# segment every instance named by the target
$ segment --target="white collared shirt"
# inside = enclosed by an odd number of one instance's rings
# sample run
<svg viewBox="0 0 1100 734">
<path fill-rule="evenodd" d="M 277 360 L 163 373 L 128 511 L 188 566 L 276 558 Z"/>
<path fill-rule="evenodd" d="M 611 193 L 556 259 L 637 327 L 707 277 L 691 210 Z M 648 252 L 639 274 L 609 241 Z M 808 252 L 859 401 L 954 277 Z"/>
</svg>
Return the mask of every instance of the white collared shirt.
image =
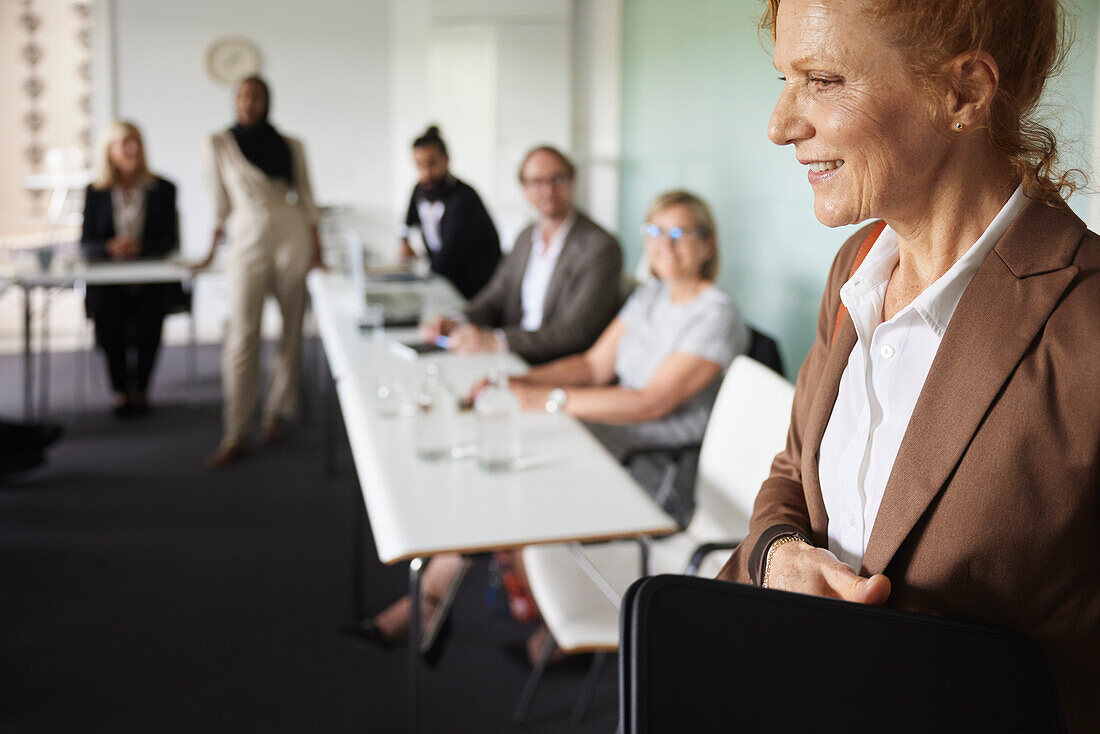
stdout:
<svg viewBox="0 0 1100 734">
<path fill-rule="evenodd" d="M 943 275 L 888 321 L 881 322 L 887 285 L 900 257 L 897 234 L 886 226 L 855 273 L 839 293 L 855 324 L 857 339 L 840 382 L 838 395 L 820 447 L 819 470 L 821 489 L 828 518 L 829 550 L 840 560 L 859 571 L 890 475 L 913 411 L 944 334 L 965 289 L 990 251 L 1027 203 L 1021 187 L 1017 189 L 975 244 Z"/>
<path fill-rule="evenodd" d="M 113 222 L 116 236 L 123 237 L 130 237 L 138 240 L 142 238 L 144 228 L 147 186 L 143 184 L 129 189 L 124 189 L 120 186 L 116 186 L 111 189 Z"/>
<path fill-rule="evenodd" d="M 421 232 L 426 246 L 433 252 L 438 252 L 441 247 L 440 223 L 446 207 L 442 201 L 431 202 L 424 198 L 420 198 L 416 203 Z"/>
<path fill-rule="evenodd" d="M 551 279 L 566 238 L 576 219 L 575 211 L 563 222 L 548 243 L 544 239 L 542 226 L 537 226 L 532 234 L 533 243 L 522 281 L 521 294 L 522 313 L 521 326 L 525 331 L 537 331 L 542 324 L 546 296 Z"/>
</svg>

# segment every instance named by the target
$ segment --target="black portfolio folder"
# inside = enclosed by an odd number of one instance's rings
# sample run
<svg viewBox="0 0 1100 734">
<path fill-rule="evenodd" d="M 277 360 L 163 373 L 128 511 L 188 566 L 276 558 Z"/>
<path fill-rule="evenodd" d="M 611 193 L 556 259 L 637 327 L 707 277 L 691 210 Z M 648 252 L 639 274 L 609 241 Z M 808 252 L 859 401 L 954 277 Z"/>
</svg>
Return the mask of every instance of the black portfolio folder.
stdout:
<svg viewBox="0 0 1100 734">
<path fill-rule="evenodd" d="M 678 576 L 656 576 L 636 582 L 623 598 L 620 661 L 620 703 L 624 734 L 667 732 L 1030 732 L 1064 732 L 1065 726 L 1049 663 L 1035 642 L 1018 633 L 892 610 L 721 582 Z"/>
</svg>

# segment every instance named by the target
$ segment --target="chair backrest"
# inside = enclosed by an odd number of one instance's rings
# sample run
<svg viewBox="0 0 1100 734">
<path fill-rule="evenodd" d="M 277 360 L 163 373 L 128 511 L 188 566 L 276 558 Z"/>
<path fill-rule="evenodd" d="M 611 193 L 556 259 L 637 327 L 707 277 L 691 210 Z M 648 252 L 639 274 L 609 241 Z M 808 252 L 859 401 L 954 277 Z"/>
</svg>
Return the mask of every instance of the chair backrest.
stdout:
<svg viewBox="0 0 1100 734">
<path fill-rule="evenodd" d="M 650 269 L 648 257 L 645 251 L 643 250 L 632 275 L 637 284 L 644 284 L 654 277 Z"/>
<path fill-rule="evenodd" d="M 683 576 L 657 576 L 637 581 L 623 597 L 620 660 L 621 730 L 626 734 L 678 731 L 700 732 L 817 731 L 859 734 L 877 732 L 1010 731 L 1049 734 L 1065 732 L 1065 724 L 1051 668 L 1039 645 L 1020 633 L 895 610 Z"/>
<path fill-rule="evenodd" d="M 785 376 L 782 360 L 777 343 L 773 338 L 754 328 L 750 327 L 750 343 L 747 356 L 775 371 L 781 376 Z"/>
<path fill-rule="evenodd" d="M 793 386 L 769 368 L 745 356 L 738 356 L 733 362 L 727 372 L 714 404 L 702 444 L 695 487 L 696 505 L 690 528 L 698 537 L 732 539 L 743 537 L 747 532 L 754 501 L 762 483 L 768 477 L 773 459 L 785 446 L 794 391 Z"/>
<path fill-rule="evenodd" d="M 622 308 L 631 295 L 638 286 L 639 282 L 636 278 L 629 274 L 623 273 L 620 277 L 618 297 L 618 308 Z"/>
</svg>

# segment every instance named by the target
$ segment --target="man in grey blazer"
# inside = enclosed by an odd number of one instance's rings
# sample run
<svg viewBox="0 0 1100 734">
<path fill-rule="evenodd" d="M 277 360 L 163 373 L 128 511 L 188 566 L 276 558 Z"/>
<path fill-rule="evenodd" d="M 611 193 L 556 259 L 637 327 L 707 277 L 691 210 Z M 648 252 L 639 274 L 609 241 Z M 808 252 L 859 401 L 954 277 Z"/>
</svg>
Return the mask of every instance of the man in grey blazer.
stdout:
<svg viewBox="0 0 1100 734">
<path fill-rule="evenodd" d="M 533 365 L 588 349 L 611 320 L 620 306 L 619 289 L 622 267 L 622 250 L 615 238 L 574 207 L 575 171 L 573 163 L 556 148 L 541 146 L 529 151 L 520 167 L 519 178 L 526 197 L 539 212 L 539 219 L 520 233 L 514 247 L 496 269 L 489 283 L 474 297 L 465 310 L 466 324 L 439 319 L 425 325 L 422 336 L 427 339 L 449 335 L 448 349 L 461 352 L 490 351 L 513 351 Z"/>
</svg>

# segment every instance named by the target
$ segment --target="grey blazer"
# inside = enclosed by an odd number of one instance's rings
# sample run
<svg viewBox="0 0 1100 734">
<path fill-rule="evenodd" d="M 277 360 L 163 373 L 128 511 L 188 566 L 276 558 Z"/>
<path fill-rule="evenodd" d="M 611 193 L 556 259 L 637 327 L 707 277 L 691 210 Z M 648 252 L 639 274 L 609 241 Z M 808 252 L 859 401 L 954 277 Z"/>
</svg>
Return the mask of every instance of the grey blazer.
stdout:
<svg viewBox="0 0 1100 734">
<path fill-rule="evenodd" d="M 547 289 L 542 325 L 537 331 L 526 331 L 520 326 L 522 319 L 522 283 L 533 244 L 534 223 L 520 233 L 513 249 L 497 267 L 489 283 L 475 296 L 466 309 L 466 317 L 474 324 L 503 330 L 511 350 L 533 365 L 586 350 L 595 341 L 620 308 L 619 289 L 623 260 L 622 250 L 614 237 L 578 211 L 573 225 L 567 236 Z"/>
</svg>

